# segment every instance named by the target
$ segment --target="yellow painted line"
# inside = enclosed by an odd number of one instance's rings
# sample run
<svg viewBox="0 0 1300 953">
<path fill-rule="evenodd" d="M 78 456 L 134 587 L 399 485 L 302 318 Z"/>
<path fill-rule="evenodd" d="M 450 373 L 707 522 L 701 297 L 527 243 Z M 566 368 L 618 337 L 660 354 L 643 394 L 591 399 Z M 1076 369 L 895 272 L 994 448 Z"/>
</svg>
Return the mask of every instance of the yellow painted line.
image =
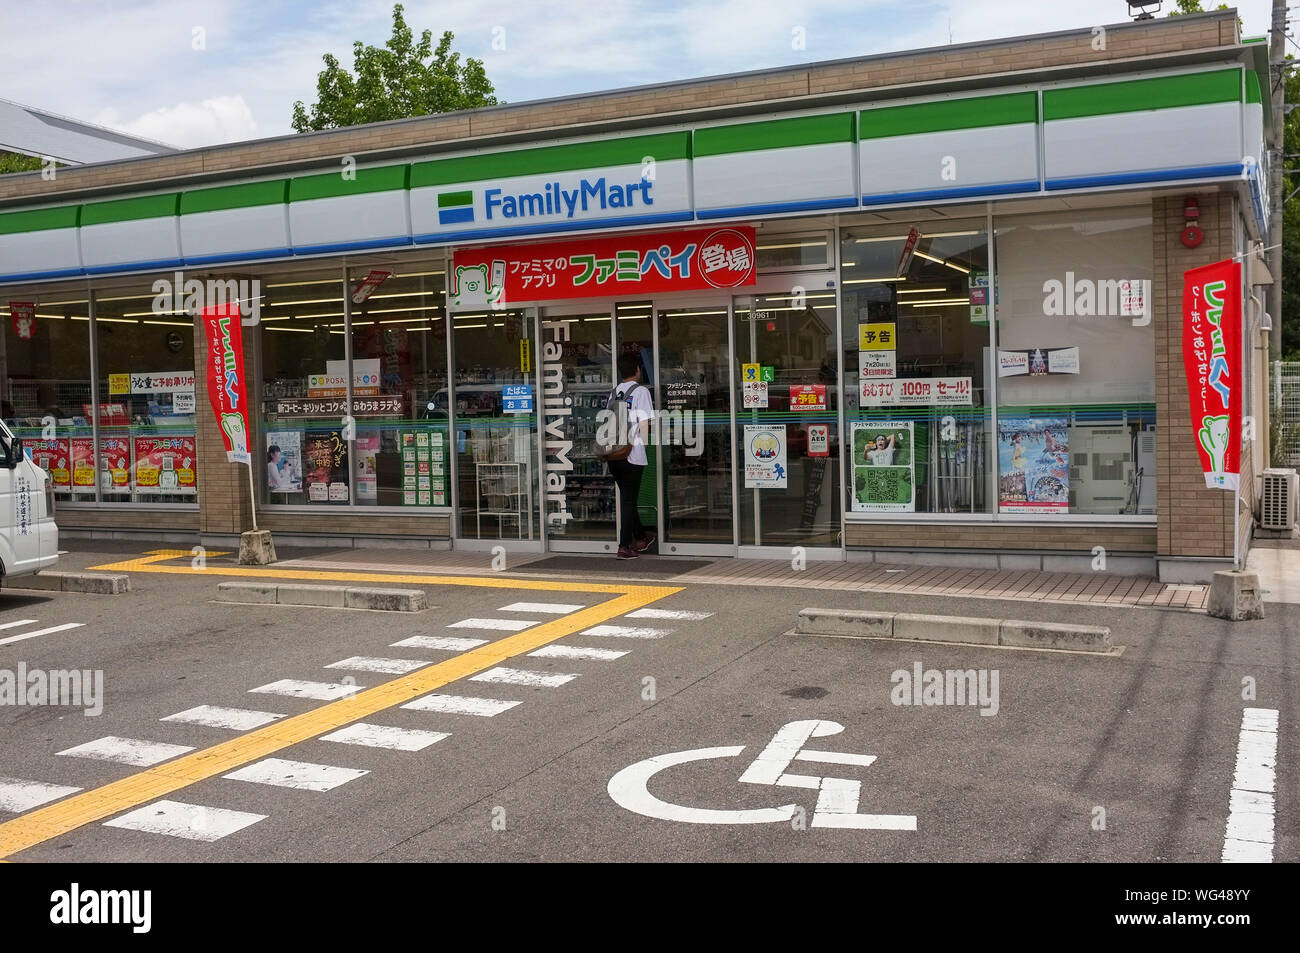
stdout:
<svg viewBox="0 0 1300 953">
<path fill-rule="evenodd" d="M 198 782 L 209 779 L 384 710 L 406 702 L 582 630 L 637 609 L 680 591 L 681 587 L 554 583 L 472 577 L 445 577 L 362 573 L 300 572 L 247 567 L 194 569 L 187 566 L 156 566 L 160 560 L 191 555 L 186 551 L 156 551 L 152 557 L 95 567 L 102 570 L 157 572 L 197 575 L 249 575 L 272 578 L 313 578 L 352 581 L 408 581 L 434 584 L 616 593 L 614 598 L 482 646 L 305 713 L 285 719 L 52 804 L 0 825 L 0 858 L 8 857 L 84 826 L 153 801 Z"/>
</svg>

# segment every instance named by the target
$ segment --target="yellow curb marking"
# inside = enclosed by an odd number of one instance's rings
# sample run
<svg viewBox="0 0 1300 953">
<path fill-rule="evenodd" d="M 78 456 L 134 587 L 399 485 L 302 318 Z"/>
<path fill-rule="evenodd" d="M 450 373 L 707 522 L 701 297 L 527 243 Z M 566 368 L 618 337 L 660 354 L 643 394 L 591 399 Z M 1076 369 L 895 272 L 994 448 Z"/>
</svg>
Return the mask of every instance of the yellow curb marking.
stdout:
<svg viewBox="0 0 1300 953">
<path fill-rule="evenodd" d="M 615 598 L 509 636 L 307 712 L 283 720 L 35 810 L 0 825 L 0 859 L 85 826 L 146 803 L 415 698 L 567 636 L 681 591 L 680 587 L 526 582 L 503 579 L 255 569 L 249 567 L 193 569 L 188 567 L 153 565 L 163 559 L 189 556 L 188 551 L 155 551 L 152 557 L 101 566 L 95 569 L 202 575 L 251 575 L 262 578 L 303 578 L 354 581 L 406 581 L 426 584 L 615 593 Z"/>
</svg>

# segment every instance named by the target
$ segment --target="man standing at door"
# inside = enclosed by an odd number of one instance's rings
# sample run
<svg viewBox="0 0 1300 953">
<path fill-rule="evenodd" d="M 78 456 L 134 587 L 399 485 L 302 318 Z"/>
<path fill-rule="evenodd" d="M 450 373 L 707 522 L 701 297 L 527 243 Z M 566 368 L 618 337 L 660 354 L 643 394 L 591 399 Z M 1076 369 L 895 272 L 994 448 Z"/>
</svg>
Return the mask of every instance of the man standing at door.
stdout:
<svg viewBox="0 0 1300 953">
<path fill-rule="evenodd" d="M 651 420 L 654 416 L 653 402 L 645 382 L 644 369 L 637 354 L 622 354 L 618 360 L 618 371 L 621 383 L 615 388 L 610 404 L 613 409 L 621 402 L 625 404 L 631 449 L 625 459 L 609 459 L 608 464 L 618 489 L 620 500 L 620 535 L 617 559 L 635 558 L 655 543 L 655 533 L 643 527 L 639 517 L 638 500 L 643 474 L 648 462 L 646 448 Z"/>
</svg>

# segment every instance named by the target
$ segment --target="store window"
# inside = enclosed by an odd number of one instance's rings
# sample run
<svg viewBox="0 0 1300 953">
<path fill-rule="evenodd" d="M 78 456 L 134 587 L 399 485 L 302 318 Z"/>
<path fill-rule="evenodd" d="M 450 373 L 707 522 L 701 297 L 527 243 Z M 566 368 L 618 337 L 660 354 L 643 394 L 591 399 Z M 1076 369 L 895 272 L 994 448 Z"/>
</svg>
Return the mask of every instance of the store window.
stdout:
<svg viewBox="0 0 1300 953">
<path fill-rule="evenodd" d="M 841 233 L 845 418 L 845 445 L 851 450 L 846 472 L 848 512 L 873 517 L 918 513 L 990 513 L 991 429 L 986 374 L 989 347 L 988 244 L 985 219 L 974 219 L 844 229 Z"/>
<path fill-rule="evenodd" d="M 831 231 L 790 235 L 759 236 L 756 245 L 756 264 L 759 272 L 796 270 L 804 268 L 825 268 L 831 266 Z"/>
<path fill-rule="evenodd" d="M 49 473 L 57 500 L 93 501 L 96 497 L 95 458 L 91 420 L 92 389 L 91 382 L 89 303 L 87 294 L 64 290 L 43 295 L 8 292 L 6 302 L 0 305 L 2 351 L 0 357 L 0 415 L 30 451 L 35 462 Z"/>
<path fill-rule="evenodd" d="M 995 221 L 998 280 L 998 509 L 1003 514 L 1148 516 L 1156 514 L 1155 338 L 1152 317 L 1152 222 L 1148 206 L 1028 216 L 998 216 Z"/>
<path fill-rule="evenodd" d="M 191 315 L 169 309 L 176 303 L 156 294 L 151 284 L 101 288 L 94 293 L 94 324 L 98 355 L 97 406 L 99 417 L 98 477 L 100 502 L 123 503 L 197 503 L 197 456 L 194 348 L 194 324 Z"/>
</svg>

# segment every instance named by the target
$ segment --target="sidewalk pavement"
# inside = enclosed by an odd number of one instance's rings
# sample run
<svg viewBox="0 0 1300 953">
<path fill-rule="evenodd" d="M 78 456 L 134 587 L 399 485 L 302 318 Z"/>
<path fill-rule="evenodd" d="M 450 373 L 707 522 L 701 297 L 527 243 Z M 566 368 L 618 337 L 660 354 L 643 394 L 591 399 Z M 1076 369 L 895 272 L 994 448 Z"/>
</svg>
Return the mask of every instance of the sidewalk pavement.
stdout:
<svg viewBox="0 0 1300 953">
<path fill-rule="evenodd" d="M 1278 541 L 1279 545 L 1267 545 L 1257 539 L 1248 556 L 1246 569 L 1258 573 L 1264 601 L 1294 604 L 1300 604 L 1300 542 L 1290 541 Z"/>
</svg>

